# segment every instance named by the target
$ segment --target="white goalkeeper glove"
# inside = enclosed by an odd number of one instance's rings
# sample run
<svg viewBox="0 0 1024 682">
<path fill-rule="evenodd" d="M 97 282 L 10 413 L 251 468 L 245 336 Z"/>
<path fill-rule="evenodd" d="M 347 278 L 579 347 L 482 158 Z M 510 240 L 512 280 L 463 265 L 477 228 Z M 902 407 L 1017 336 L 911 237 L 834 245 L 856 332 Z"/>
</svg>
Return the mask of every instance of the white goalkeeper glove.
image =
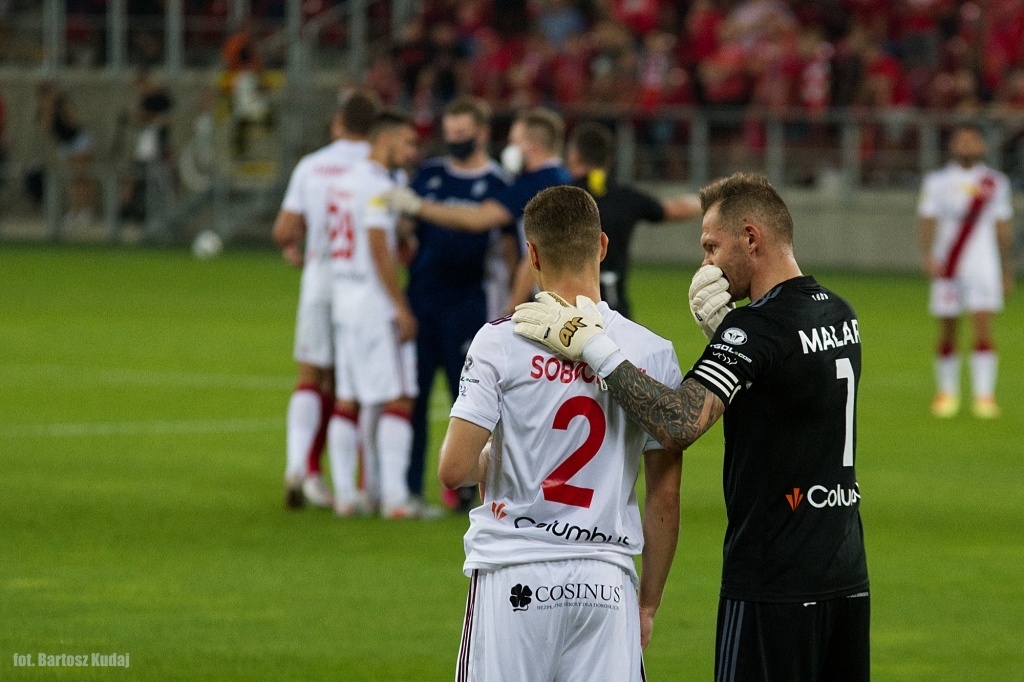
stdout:
<svg viewBox="0 0 1024 682">
<path fill-rule="evenodd" d="M 406 187 L 395 187 L 384 192 L 381 196 L 389 211 L 398 212 L 414 216 L 418 215 L 423 203 L 423 199 L 413 191 Z"/>
<path fill-rule="evenodd" d="M 729 283 L 720 269 L 713 265 L 705 265 L 695 273 L 689 291 L 689 300 L 691 312 L 696 322 L 706 337 L 710 341 L 724 318 L 735 306 L 731 301 L 731 296 L 728 291 Z"/>
<path fill-rule="evenodd" d="M 571 305 L 555 292 L 545 291 L 536 295 L 536 302 L 524 303 L 517 306 L 512 318 L 516 324 L 514 330 L 516 334 L 543 344 L 557 354 L 573 361 L 583 360 L 603 379 L 625 359 L 616 343 L 604 335 L 603 320 L 593 301 L 585 296 L 577 296 L 575 307 Z"/>
</svg>

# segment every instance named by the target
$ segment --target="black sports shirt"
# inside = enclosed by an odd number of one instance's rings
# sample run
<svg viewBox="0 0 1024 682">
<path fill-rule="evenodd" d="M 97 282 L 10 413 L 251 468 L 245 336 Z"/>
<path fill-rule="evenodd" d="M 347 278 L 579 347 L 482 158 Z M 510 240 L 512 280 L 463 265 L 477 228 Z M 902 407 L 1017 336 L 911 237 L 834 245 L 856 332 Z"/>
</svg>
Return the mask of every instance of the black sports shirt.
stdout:
<svg viewBox="0 0 1024 682">
<path fill-rule="evenodd" d="M 854 467 L 856 447 L 856 397 L 861 367 L 860 333 L 855 312 L 846 301 L 818 284 L 812 277 L 802 276 L 783 282 L 757 301 L 728 313 L 707 348 L 687 376 L 700 382 L 727 403 L 724 417 L 725 453 L 723 480 L 728 519 L 724 548 L 722 597 L 747 601 L 790 602 L 840 597 L 867 590 L 868 578 L 859 506 L 860 494 Z"/>
<path fill-rule="evenodd" d="M 592 195 L 598 207 L 602 228 L 609 240 L 606 258 L 601 264 L 602 280 L 602 297 L 612 308 L 629 317 L 629 303 L 626 296 L 626 281 L 629 265 L 629 247 L 635 227 L 639 221 L 661 222 L 665 220 L 665 211 L 660 201 L 632 187 L 619 184 L 609 177 L 592 174 L 574 180 L 573 185 L 583 189 Z"/>
</svg>

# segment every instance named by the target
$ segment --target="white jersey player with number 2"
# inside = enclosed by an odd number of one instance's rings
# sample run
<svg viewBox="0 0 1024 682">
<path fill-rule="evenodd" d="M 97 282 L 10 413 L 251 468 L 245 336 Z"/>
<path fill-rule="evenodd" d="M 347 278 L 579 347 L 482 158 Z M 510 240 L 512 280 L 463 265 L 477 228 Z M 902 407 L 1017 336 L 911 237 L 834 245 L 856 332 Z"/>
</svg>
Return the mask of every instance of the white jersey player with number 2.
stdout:
<svg viewBox="0 0 1024 682">
<path fill-rule="evenodd" d="M 636 621 L 638 580 L 633 558 L 642 552 L 644 541 L 635 488 L 643 452 L 662 447 L 639 428 L 611 398 L 588 366 L 560 359 L 513 333 L 514 323 L 508 317 L 483 327 L 472 342 L 451 416 L 476 424 L 493 433 L 481 507 L 472 510 L 465 540 L 465 573 L 472 578 L 457 679 L 551 679 L 550 670 L 562 670 L 553 679 L 640 679 L 641 661 L 601 654 L 609 641 L 640 642 Z M 599 303 L 607 333 L 636 365 L 669 387 L 679 387 L 682 377 L 671 343 Z M 555 615 L 563 615 L 575 609 L 573 631 L 565 632 Z"/>
</svg>

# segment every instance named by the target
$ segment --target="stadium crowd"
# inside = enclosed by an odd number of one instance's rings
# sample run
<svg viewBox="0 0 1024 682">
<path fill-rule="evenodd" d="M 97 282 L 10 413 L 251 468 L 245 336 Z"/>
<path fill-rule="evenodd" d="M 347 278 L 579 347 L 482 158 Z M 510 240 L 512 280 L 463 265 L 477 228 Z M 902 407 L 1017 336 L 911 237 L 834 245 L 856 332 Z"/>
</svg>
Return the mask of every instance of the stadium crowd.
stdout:
<svg viewBox="0 0 1024 682">
<path fill-rule="evenodd" d="M 369 68 L 368 83 L 387 103 L 413 105 L 420 111 L 436 111 L 459 94 L 479 95 L 497 110 L 533 106 L 621 105 L 651 112 L 664 105 L 757 106 L 776 110 L 799 109 L 812 113 L 829 106 L 914 107 L 960 112 L 1020 110 L 1024 103 L 1024 0 L 688 0 L 425 0 L 416 16 L 397 35 L 389 36 L 389 3 L 370 3 L 371 38 L 383 38 Z M 186 49 L 211 54 L 225 40 L 231 4 L 225 0 L 188 0 L 182 8 L 187 19 Z M 161 3 L 127 2 L 129 24 L 137 27 L 129 47 L 143 64 L 156 65 L 162 55 Z M 104 0 L 73 0 L 68 6 L 68 39 L 72 46 L 94 45 L 88 52 L 102 59 Z M 253 1 L 251 18 L 267 33 L 282 28 L 286 7 L 284 0 Z M 324 47 L 341 48 L 347 39 L 343 20 L 324 26 L 319 38 Z M 307 19 L 341 5 L 340 0 L 315 0 L 302 3 Z M 268 55 L 271 64 L 284 55 Z"/>
<path fill-rule="evenodd" d="M 556 0 L 516 3 L 482 0 L 432 0 L 395 40 L 394 47 L 374 55 L 367 82 L 391 103 L 406 102 L 422 110 L 466 92 L 481 96 L 494 107 L 616 105 L 651 112 L 664 105 L 755 106 L 780 111 L 797 108 L 812 114 L 828 106 L 914 107 L 965 112 L 1019 110 L 1024 102 L 1024 2 L 1017 0 L 952 1 L 948 0 L 838 0 L 826 3 L 803 0 L 584 1 Z"/>
</svg>

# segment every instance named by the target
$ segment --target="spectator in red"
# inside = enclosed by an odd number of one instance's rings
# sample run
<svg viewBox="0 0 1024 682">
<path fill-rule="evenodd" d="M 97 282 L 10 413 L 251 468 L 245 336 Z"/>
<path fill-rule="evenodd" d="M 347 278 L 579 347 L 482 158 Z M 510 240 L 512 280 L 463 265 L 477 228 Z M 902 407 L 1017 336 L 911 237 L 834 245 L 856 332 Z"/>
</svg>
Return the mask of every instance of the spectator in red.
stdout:
<svg viewBox="0 0 1024 682">
<path fill-rule="evenodd" d="M 909 106 L 913 103 L 903 67 L 897 59 L 882 49 L 879 43 L 869 43 L 863 51 L 864 67 L 864 76 L 862 84 L 862 103 L 868 106 L 882 109 Z"/>
<path fill-rule="evenodd" d="M 251 19 L 247 19 L 240 26 L 238 30 L 227 39 L 223 47 L 222 54 L 226 70 L 234 74 L 243 71 L 250 71 L 256 73 L 261 73 L 263 66 L 257 47 Z"/>
<path fill-rule="evenodd" d="M 747 72 L 747 55 L 739 42 L 727 40 L 729 23 L 724 21 L 719 27 L 720 39 L 720 47 L 715 53 L 699 64 L 698 69 L 699 79 L 705 102 L 712 105 L 740 105 L 748 102 L 750 94 Z"/>
<path fill-rule="evenodd" d="M 660 6 L 659 0 L 611 0 L 611 18 L 629 29 L 635 37 L 641 37 L 654 30 L 658 25 Z"/>
<path fill-rule="evenodd" d="M 851 15 L 852 23 L 861 25 L 874 41 L 893 39 L 896 32 L 897 21 L 895 16 L 897 3 L 892 0 L 844 0 L 844 5 Z"/>
<path fill-rule="evenodd" d="M 822 113 L 830 104 L 830 97 L 832 82 L 831 64 L 835 51 L 831 44 L 823 40 L 821 34 L 814 29 L 804 31 L 801 37 L 801 53 L 804 61 L 800 77 L 799 101 L 804 110 L 814 115 Z"/>
<path fill-rule="evenodd" d="M 724 19 L 723 13 L 709 0 L 696 0 L 691 6 L 685 20 L 684 39 L 681 43 L 679 56 L 681 63 L 687 66 L 693 66 L 711 57 L 719 48 L 718 37 L 720 25 Z"/>
<path fill-rule="evenodd" d="M 676 41 L 673 35 L 662 32 L 651 32 L 645 36 L 643 50 L 638 61 L 638 68 L 637 79 L 640 89 L 640 94 L 638 104 L 641 109 L 647 112 L 653 112 L 664 103 L 668 74 L 675 65 L 673 57 L 673 50 Z"/>
<path fill-rule="evenodd" d="M 417 81 L 410 98 L 410 107 L 415 129 L 420 140 L 427 140 L 432 139 L 436 124 L 436 112 L 443 108 L 436 96 L 436 76 L 432 67 L 427 67 L 418 72 Z"/>
<path fill-rule="evenodd" d="M 509 43 L 502 41 L 498 33 L 492 29 L 486 28 L 477 33 L 477 52 L 473 59 L 474 93 L 493 106 L 503 101 L 508 95 L 507 73 L 515 62 L 513 51 Z"/>
<path fill-rule="evenodd" d="M 372 59 L 364 79 L 364 85 L 371 91 L 377 94 L 381 101 L 387 105 L 395 105 L 401 98 L 403 93 L 401 80 L 395 66 L 393 57 L 385 50 L 375 55 Z"/>
<path fill-rule="evenodd" d="M 562 106 L 572 105 L 582 101 L 586 93 L 589 73 L 591 55 L 584 35 L 576 34 L 568 37 L 563 51 L 554 58 L 551 67 L 554 91 L 554 99 L 556 103 Z"/>
</svg>

